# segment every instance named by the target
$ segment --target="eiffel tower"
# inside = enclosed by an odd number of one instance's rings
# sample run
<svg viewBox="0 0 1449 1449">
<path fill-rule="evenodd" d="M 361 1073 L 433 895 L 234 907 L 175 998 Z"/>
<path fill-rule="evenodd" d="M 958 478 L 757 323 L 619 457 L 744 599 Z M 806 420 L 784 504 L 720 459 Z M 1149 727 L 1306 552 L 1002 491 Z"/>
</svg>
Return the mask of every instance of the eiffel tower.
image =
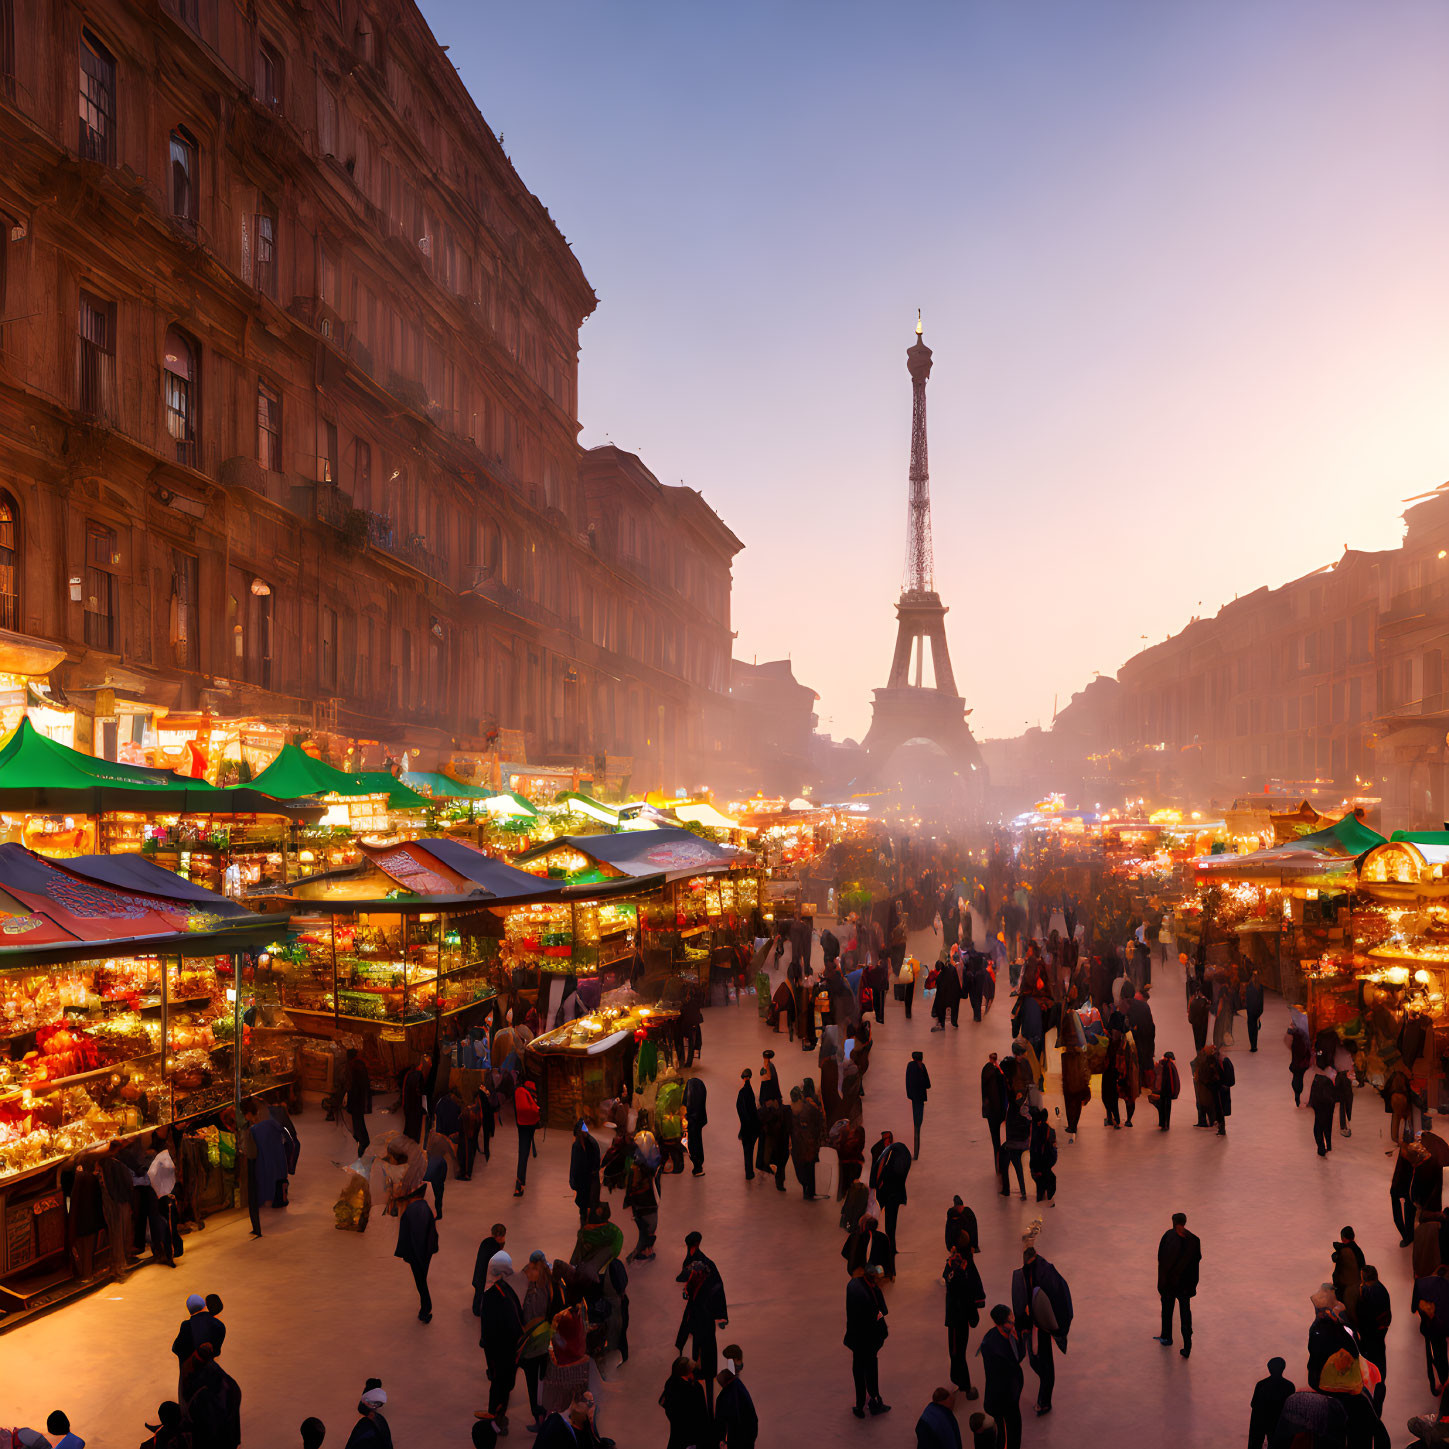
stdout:
<svg viewBox="0 0 1449 1449">
<path fill-rule="evenodd" d="M 923 342 L 923 328 L 918 316 L 915 342 L 906 351 L 913 392 L 913 417 L 909 476 L 907 546 L 904 585 L 897 605 L 898 633 L 887 686 L 874 691 L 872 724 L 864 742 L 872 778 L 880 781 L 885 765 L 904 743 L 920 740 L 934 744 L 942 751 L 970 799 L 979 799 L 986 783 L 985 766 L 966 720 L 965 703 L 956 686 L 945 634 L 946 609 L 934 587 L 925 392 L 932 365 L 932 351 Z M 924 684 L 925 660 L 928 644 L 932 663 L 932 685 Z"/>
</svg>

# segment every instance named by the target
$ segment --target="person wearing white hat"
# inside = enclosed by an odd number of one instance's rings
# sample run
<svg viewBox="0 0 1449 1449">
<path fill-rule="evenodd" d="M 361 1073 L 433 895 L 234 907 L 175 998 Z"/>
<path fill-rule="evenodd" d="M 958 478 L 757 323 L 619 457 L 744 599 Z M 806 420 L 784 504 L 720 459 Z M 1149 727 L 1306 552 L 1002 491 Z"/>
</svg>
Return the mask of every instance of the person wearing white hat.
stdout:
<svg viewBox="0 0 1449 1449">
<path fill-rule="evenodd" d="M 187 1318 L 182 1321 L 170 1350 L 178 1359 L 179 1371 L 202 1343 L 210 1343 L 214 1353 L 220 1353 L 225 1335 L 225 1326 L 208 1311 L 205 1299 L 200 1294 L 190 1294 L 186 1300 Z"/>
<path fill-rule="evenodd" d="M 379 1379 L 368 1380 L 358 1404 L 359 1418 L 346 1442 L 345 1449 L 392 1449 L 392 1440 L 389 1426 L 381 1411 L 388 1401 L 388 1396 Z"/>
</svg>

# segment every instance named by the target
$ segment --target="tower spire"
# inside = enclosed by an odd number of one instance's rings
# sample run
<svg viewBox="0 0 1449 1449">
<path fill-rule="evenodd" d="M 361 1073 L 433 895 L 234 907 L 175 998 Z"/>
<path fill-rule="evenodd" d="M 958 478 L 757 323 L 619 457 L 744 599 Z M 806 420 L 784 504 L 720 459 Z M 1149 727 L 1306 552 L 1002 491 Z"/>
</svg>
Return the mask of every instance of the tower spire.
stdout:
<svg viewBox="0 0 1449 1449">
<path fill-rule="evenodd" d="M 909 474 L 907 543 L 904 591 L 908 593 L 933 593 L 933 545 L 930 509 L 926 410 L 925 392 L 932 365 L 932 351 L 923 342 L 923 326 L 918 309 L 915 343 L 907 350 L 907 362 L 913 389 L 913 412 Z"/>
</svg>

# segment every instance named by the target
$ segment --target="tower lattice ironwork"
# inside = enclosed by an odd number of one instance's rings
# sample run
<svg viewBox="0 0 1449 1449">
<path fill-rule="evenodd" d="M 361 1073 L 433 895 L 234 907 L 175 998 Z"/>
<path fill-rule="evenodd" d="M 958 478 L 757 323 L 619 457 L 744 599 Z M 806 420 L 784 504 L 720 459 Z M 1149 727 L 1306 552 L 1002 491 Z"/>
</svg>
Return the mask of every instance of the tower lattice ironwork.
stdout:
<svg viewBox="0 0 1449 1449">
<path fill-rule="evenodd" d="M 932 351 L 923 343 L 923 326 L 918 312 L 915 344 L 908 349 L 907 360 L 913 387 L 913 407 L 908 495 L 907 541 L 904 586 L 905 593 L 928 593 L 933 591 L 933 546 L 929 486 L 926 399 L 926 385 L 932 367 Z"/>
<path fill-rule="evenodd" d="M 972 800 L 978 800 L 986 782 L 983 762 L 968 725 L 964 701 L 957 688 L 947 645 L 944 620 L 947 610 L 934 588 L 925 391 L 932 365 L 932 351 L 925 345 L 918 313 L 915 342 L 907 349 L 907 363 L 914 393 L 908 497 L 906 564 L 902 592 L 896 607 L 899 628 L 886 688 L 874 690 L 872 724 L 864 743 L 871 760 L 871 773 L 880 779 L 887 761 L 906 743 L 923 740 L 934 744 L 947 758 Z M 925 683 L 927 654 L 931 664 L 932 683 Z"/>
</svg>

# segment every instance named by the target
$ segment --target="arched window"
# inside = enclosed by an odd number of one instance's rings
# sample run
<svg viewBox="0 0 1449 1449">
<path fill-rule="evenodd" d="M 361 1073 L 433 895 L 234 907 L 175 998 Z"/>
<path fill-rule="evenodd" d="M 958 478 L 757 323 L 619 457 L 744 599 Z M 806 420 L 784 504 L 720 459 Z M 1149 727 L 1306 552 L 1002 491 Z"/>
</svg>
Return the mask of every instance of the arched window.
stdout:
<svg viewBox="0 0 1449 1449">
<path fill-rule="evenodd" d="M 171 181 L 171 211 L 176 219 L 193 225 L 197 219 L 198 173 L 198 148 L 195 139 L 185 127 L 178 126 L 171 132 L 169 146 Z"/>
<path fill-rule="evenodd" d="M 21 631 L 20 594 L 20 525 L 18 508 L 13 497 L 7 492 L 0 491 L 0 628 L 16 631 Z"/>
<path fill-rule="evenodd" d="M 173 328 L 166 333 L 163 363 L 163 387 L 165 420 L 168 433 L 175 442 L 177 461 L 194 466 L 196 461 L 196 442 L 199 405 L 197 377 L 198 373 L 198 351 L 194 343 L 180 330 Z"/>
</svg>

